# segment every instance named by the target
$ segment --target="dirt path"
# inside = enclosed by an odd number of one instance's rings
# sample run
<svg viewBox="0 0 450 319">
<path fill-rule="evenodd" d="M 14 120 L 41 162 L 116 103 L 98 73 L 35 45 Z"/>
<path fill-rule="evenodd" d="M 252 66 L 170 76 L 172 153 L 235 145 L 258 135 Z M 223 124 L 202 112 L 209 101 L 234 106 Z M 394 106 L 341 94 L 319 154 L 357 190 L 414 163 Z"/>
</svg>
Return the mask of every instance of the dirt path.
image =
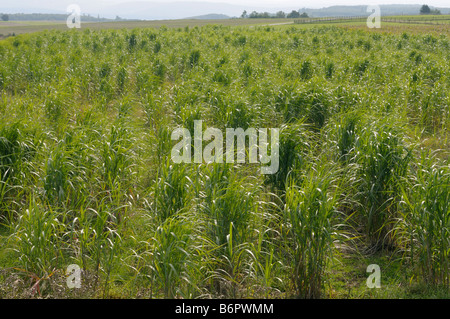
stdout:
<svg viewBox="0 0 450 319">
<path fill-rule="evenodd" d="M 284 25 L 293 24 L 294 24 L 294 23 L 292 20 L 291 22 L 277 23 L 272 24 L 268 24 L 268 26 Z"/>
</svg>

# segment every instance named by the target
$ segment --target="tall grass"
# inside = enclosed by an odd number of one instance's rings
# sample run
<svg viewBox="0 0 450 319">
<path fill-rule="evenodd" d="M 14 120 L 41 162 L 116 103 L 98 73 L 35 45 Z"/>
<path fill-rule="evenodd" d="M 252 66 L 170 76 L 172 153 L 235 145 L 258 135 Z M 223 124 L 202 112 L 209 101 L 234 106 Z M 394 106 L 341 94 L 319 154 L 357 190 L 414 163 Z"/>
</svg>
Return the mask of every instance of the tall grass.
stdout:
<svg viewBox="0 0 450 319">
<path fill-rule="evenodd" d="M 398 205 L 401 194 L 401 190 L 411 157 L 411 153 L 405 146 L 398 133 L 387 126 L 383 125 L 369 128 L 365 128 L 360 134 L 356 148 L 359 167 L 359 192 L 357 195 L 359 201 L 362 205 L 361 210 L 361 215 L 363 219 L 367 236 L 369 240 L 369 244 L 377 249 L 383 246 L 387 247 L 393 244 L 392 239 L 388 236 L 393 221 L 397 216 Z"/>
<path fill-rule="evenodd" d="M 360 279 L 351 272 L 348 279 L 329 275 L 328 261 L 336 255 L 345 263 L 358 252 L 375 252 L 384 258 L 393 252 L 381 248 L 400 248 L 406 251 L 396 274 L 410 273 L 430 287 L 448 283 L 447 175 L 448 155 L 444 153 L 425 162 L 408 144 L 412 141 L 428 150 L 448 149 L 449 42 L 445 35 L 382 34 L 331 27 L 229 27 L 208 25 L 201 28 L 173 28 L 122 30 L 49 31 L 11 37 L 0 42 L 0 235 L 0 266 L 8 272 L 47 278 L 55 269 L 61 273 L 70 262 L 81 265 L 95 297 L 119 297 L 130 296 L 166 298 L 229 297 L 291 297 L 316 298 L 341 292 Z M 226 164 L 177 165 L 170 160 L 172 128 L 185 127 L 193 134 L 195 120 L 203 120 L 204 128 L 280 128 L 279 170 L 274 175 L 258 175 L 256 166 L 244 164 L 233 167 Z M 340 212 L 347 214 L 342 223 L 374 250 L 344 250 L 334 242 L 339 236 Z M 404 282 L 392 291 L 406 293 L 410 283 Z M 48 289 L 41 297 L 56 296 Z M 328 278 L 334 285 L 323 285 Z"/>
<path fill-rule="evenodd" d="M 310 153 L 312 140 L 310 136 L 306 130 L 306 126 L 301 123 L 285 125 L 283 125 L 280 130 L 279 153 L 279 170 L 274 174 L 268 175 L 266 181 L 280 191 L 284 191 L 291 182 L 297 183 L 301 181 L 302 171 Z"/>
<path fill-rule="evenodd" d="M 283 247 L 286 251 L 290 268 L 290 279 L 297 296 L 301 298 L 321 298 L 322 286 L 327 264 L 333 253 L 334 243 L 338 238 L 338 232 L 337 223 L 339 214 L 337 210 L 338 195 L 334 189 L 332 177 L 324 172 L 319 172 L 311 170 L 302 183 L 298 186 L 291 183 L 286 192 L 285 206 L 283 212 L 284 219 L 283 236 Z"/>
<path fill-rule="evenodd" d="M 443 165 L 439 163 L 434 163 L 429 159 L 425 158 L 428 154 L 423 153 L 421 161 L 415 170 L 412 182 L 409 189 L 403 188 L 403 211 L 397 231 L 408 251 L 406 255 L 412 258 L 411 262 L 420 269 L 424 283 L 434 286 L 441 285 L 447 288 L 450 286 L 450 266 L 449 262 L 450 242 L 450 173 L 448 165 Z"/>
<path fill-rule="evenodd" d="M 192 213 L 193 185 L 189 178 L 189 168 L 183 165 L 173 165 L 167 159 L 158 173 L 157 179 L 150 192 L 150 198 L 146 201 L 148 225 L 150 229 L 149 238 L 145 238 L 146 244 L 146 252 L 141 255 L 148 266 L 153 293 L 157 295 L 160 290 L 164 298 L 174 298 L 179 295 L 189 296 L 199 293 L 195 285 L 195 279 L 191 279 L 191 275 L 196 273 L 196 266 L 193 262 L 198 255 L 195 251 L 195 239 L 194 220 L 196 216 Z"/>
<path fill-rule="evenodd" d="M 44 188 L 46 192 L 46 196 L 51 202 L 56 203 L 62 204 L 64 202 L 68 192 L 69 182 L 69 177 L 72 173 L 68 164 L 67 161 L 64 150 L 60 147 L 61 148 L 56 148 L 47 161 L 45 181 L 44 184 Z"/>
<path fill-rule="evenodd" d="M 126 179 L 130 179 L 132 175 L 131 167 L 132 165 L 131 159 L 133 155 L 132 151 L 133 145 L 132 146 L 133 138 L 127 134 L 130 134 L 127 128 L 119 123 L 119 125 L 111 127 L 109 141 L 104 142 L 101 156 L 103 163 L 102 167 L 103 169 L 103 179 L 106 187 L 110 189 L 114 187 L 115 182 L 122 182 Z"/>
<path fill-rule="evenodd" d="M 0 128 L 0 219 L 6 218 L 9 223 L 14 212 L 14 207 L 20 207 L 25 201 L 15 198 L 25 192 L 25 187 L 33 178 L 29 176 L 35 174 L 35 167 L 33 167 L 32 162 L 40 145 L 40 138 L 35 131 L 18 122 L 11 125 L 4 126 Z"/>
<path fill-rule="evenodd" d="M 153 260 L 152 265 L 154 281 L 162 290 L 164 298 L 173 298 L 178 295 L 182 295 L 191 290 L 195 290 L 195 283 L 190 282 L 189 274 L 190 272 L 189 267 L 197 267 L 192 263 L 194 251 L 192 251 L 192 221 L 186 216 L 179 216 L 177 217 L 170 217 L 164 220 L 158 227 L 152 239 L 152 244 L 150 248 L 152 252 Z M 186 284 L 191 287 L 184 288 Z"/>
<path fill-rule="evenodd" d="M 3 126 L 0 130 L 0 172 L 2 181 L 10 180 L 14 177 L 19 178 L 22 170 L 26 173 L 27 162 L 31 160 L 36 153 L 39 142 L 39 138 L 34 130 L 27 128 L 19 122 L 13 124 L 8 126 Z"/>
<path fill-rule="evenodd" d="M 341 118 L 341 122 L 337 124 L 337 139 L 338 159 L 345 163 L 349 163 L 351 159 L 355 156 L 355 150 L 357 143 L 358 137 L 356 133 L 356 127 L 358 123 L 359 117 L 355 114 Z"/>
<path fill-rule="evenodd" d="M 17 267 L 28 274 L 33 275 L 38 279 L 46 277 L 64 265 L 68 254 L 67 247 L 64 243 L 65 231 L 65 222 L 59 213 L 50 209 L 46 209 L 33 198 L 29 201 L 29 207 L 21 214 L 17 222 L 14 226 L 14 230 L 10 238 L 18 258 L 18 262 Z"/>
<path fill-rule="evenodd" d="M 157 180 L 153 188 L 151 196 L 153 200 L 148 204 L 148 208 L 159 223 L 163 223 L 167 219 L 182 213 L 188 208 L 192 197 L 192 185 L 187 174 L 188 174 L 188 170 L 186 166 L 176 165 L 172 164 L 167 160 L 166 164 L 162 166 Z"/>
<path fill-rule="evenodd" d="M 205 191 L 200 194 L 202 201 L 200 208 L 202 213 L 202 218 L 206 220 L 205 230 L 208 241 L 211 242 L 213 251 L 212 277 L 225 285 L 229 290 L 235 298 L 237 293 L 237 288 L 242 282 L 243 269 L 246 259 L 246 252 L 247 244 L 250 239 L 252 234 L 251 225 L 252 215 L 256 209 L 254 195 L 255 187 L 237 176 L 229 165 L 220 165 L 215 163 L 206 167 L 203 173 L 203 187 Z M 219 292 L 223 290 L 221 287 L 218 287 Z"/>
<path fill-rule="evenodd" d="M 230 168 L 217 164 L 213 164 L 211 169 L 205 172 L 205 187 L 204 200 L 202 206 L 203 212 L 208 221 L 209 227 L 208 233 L 210 237 L 219 247 L 223 247 L 229 242 L 230 232 L 230 228 L 234 230 L 232 235 L 234 243 L 241 243 L 246 241 L 248 234 L 247 229 L 254 203 L 252 197 L 252 188 L 246 190 L 245 186 L 250 186 L 243 180 L 239 180 L 237 176 L 232 173 Z"/>
</svg>

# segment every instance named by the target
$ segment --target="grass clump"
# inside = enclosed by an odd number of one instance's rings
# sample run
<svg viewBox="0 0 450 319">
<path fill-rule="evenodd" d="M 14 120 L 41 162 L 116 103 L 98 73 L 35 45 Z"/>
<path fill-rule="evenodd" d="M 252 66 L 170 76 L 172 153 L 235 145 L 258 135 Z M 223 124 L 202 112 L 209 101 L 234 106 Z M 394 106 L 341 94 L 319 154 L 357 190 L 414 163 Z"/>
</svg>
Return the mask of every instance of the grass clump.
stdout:
<svg viewBox="0 0 450 319">
<path fill-rule="evenodd" d="M 334 242 L 338 237 L 337 219 L 338 215 L 337 207 L 338 197 L 336 193 L 332 188 L 332 180 L 330 176 L 323 176 L 319 172 L 311 171 L 300 186 L 292 185 L 286 191 L 286 202 L 283 212 L 285 225 L 283 231 L 283 246 L 289 257 L 288 264 L 291 270 L 290 279 L 298 298 L 321 298 L 323 280 L 327 264 L 333 253 Z"/>
<path fill-rule="evenodd" d="M 434 286 L 450 287 L 449 259 L 450 239 L 450 173 L 448 165 L 433 163 L 424 156 L 422 161 L 415 170 L 415 175 L 408 189 L 403 188 L 404 212 L 401 217 L 400 224 L 401 237 L 407 250 L 406 254 L 411 257 L 410 262 L 418 267 L 421 271 L 424 284 Z"/>
</svg>

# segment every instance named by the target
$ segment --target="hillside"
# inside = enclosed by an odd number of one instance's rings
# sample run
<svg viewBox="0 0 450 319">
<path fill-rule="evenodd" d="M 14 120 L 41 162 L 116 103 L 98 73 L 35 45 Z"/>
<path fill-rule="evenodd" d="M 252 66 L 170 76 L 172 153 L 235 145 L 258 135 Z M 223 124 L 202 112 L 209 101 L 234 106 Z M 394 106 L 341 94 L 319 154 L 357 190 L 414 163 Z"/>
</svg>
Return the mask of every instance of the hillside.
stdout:
<svg viewBox="0 0 450 319">
<path fill-rule="evenodd" d="M 188 19 L 192 19 L 209 20 L 216 20 L 229 19 L 232 17 L 222 14 L 205 14 L 207 15 L 203 15 L 191 17 L 185 18 Z"/>
</svg>

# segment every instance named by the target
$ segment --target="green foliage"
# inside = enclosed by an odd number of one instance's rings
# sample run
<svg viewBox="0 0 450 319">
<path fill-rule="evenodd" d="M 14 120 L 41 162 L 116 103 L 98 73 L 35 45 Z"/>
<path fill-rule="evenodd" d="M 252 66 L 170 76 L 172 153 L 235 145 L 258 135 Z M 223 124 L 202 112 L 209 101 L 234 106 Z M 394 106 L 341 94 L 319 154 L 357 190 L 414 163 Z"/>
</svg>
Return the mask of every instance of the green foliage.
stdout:
<svg viewBox="0 0 450 319">
<path fill-rule="evenodd" d="M 152 268 L 154 269 L 155 281 L 162 287 L 164 294 L 164 298 L 173 298 L 180 293 L 180 286 L 183 280 L 189 280 L 186 269 L 189 262 L 190 256 L 193 253 L 189 251 L 191 243 L 191 222 L 186 218 L 166 218 L 156 231 L 153 241 L 156 244 L 151 248 L 153 256 L 153 263 Z"/>
<path fill-rule="evenodd" d="M 189 58 L 189 64 L 192 68 L 193 67 L 199 63 L 200 58 L 201 54 L 199 50 L 195 50 L 191 52 Z"/>
<path fill-rule="evenodd" d="M 411 184 L 403 189 L 404 201 L 404 210 L 397 229 L 401 238 L 412 263 L 417 265 L 421 272 L 425 283 L 434 286 L 441 285 L 447 289 L 450 285 L 449 261 L 450 237 L 450 174 L 448 166 L 437 163 L 432 163 L 430 154 L 423 153 L 421 161 L 415 169 Z"/>
<path fill-rule="evenodd" d="M 187 168 L 183 166 L 171 165 L 167 160 L 167 163 L 162 165 L 161 170 L 159 173 L 158 179 L 155 184 L 153 192 L 153 202 L 149 207 L 156 218 L 160 223 L 183 212 L 183 211 L 188 205 L 190 201 L 191 195 L 189 179 L 187 176 Z"/>
<path fill-rule="evenodd" d="M 221 180 L 225 177 L 222 172 L 215 172 L 215 170 L 220 170 L 216 163 L 212 173 L 215 178 L 222 178 L 212 185 L 208 180 L 209 188 L 204 207 L 203 207 L 205 215 L 209 221 L 209 228 L 208 232 L 211 239 L 219 247 L 226 245 L 230 239 L 229 236 L 233 236 L 232 241 L 236 244 L 247 242 L 248 234 L 248 225 L 254 204 L 252 194 L 249 190 L 245 190 L 245 186 L 250 186 L 242 182 L 233 180 L 233 176 L 229 176 L 230 180 Z"/>
<path fill-rule="evenodd" d="M 46 196 L 51 202 L 55 202 L 62 203 L 65 199 L 68 191 L 70 174 L 71 176 L 73 173 L 70 169 L 70 167 L 67 162 L 68 160 L 65 154 L 63 147 L 57 147 L 54 151 L 50 156 L 47 162 L 45 180 L 44 184 L 44 188 L 46 192 Z"/>
<path fill-rule="evenodd" d="M 22 213 L 14 227 L 14 237 L 9 238 L 13 241 L 13 248 L 18 254 L 18 267 L 21 267 L 23 271 L 33 274 L 39 279 L 52 274 L 55 270 L 64 265 L 65 258 L 67 258 L 67 253 L 64 248 L 64 233 L 65 227 L 64 222 L 58 218 L 59 214 L 51 210 L 47 210 L 41 206 L 33 199 L 29 202 L 29 207 Z"/>
<path fill-rule="evenodd" d="M 312 66 L 310 61 L 304 61 L 301 66 L 300 72 L 300 76 L 303 80 L 307 80 L 311 78 L 313 73 Z"/>
<path fill-rule="evenodd" d="M 325 172 L 310 171 L 300 186 L 292 185 L 286 190 L 286 202 L 283 213 L 285 224 L 283 243 L 289 257 L 289 263 L 292 268 L 290 277 L 296 293 L 301 298 L 320 298 L 326 265 L 332 255 L 333 245 L 337 237 L 337 213 L 336 208 L 338 195 L 333 193 L 331 176 L 324 176 Z"/>
<path fill-rule="evenodd" d="M 355 296 L 355 285 L 363 297 L 382 296 L 359 286 L 367 262 L 373 258 L 395 260 L 395 268 L 386 274 L 399 281 L 386 288 L 387 295 L 402 296 L 416 284 L 423 285 L 420 296 L 441 285 L 448 288 L 448 153 L 437 151 L 449 149 L 449 40 L 447 34 L 381 33 L 371 31 L 295 24 L 286 26 L 229 27 L 209 24 L 203 27 L 120 30 L 57 30 L 14 36 L 0 41 L 0 267 L 24 280 L 32 274 L 51 281 L 53 272 L 61 274 L 70 263 L 78 263 L 89 277 L 90 297 L 206 298 L 263 298 Z M 280 128 L 279 169 L 274 175 L 261 176 L 255 164 L 175 164 L 170 161 L 173 128 L 186 127 L 193 137 L 195 120 L 203 120 L 203 128 Z M 361 252 L 365 260 L 341 276 L 335 273 L 330 262 L 334 257 L 345 263 L 358 257 Z M 349 233 L 346 247 L 336 243 L 344 230 Z M 422 148 L 438 154 L 426 160 L 417 149 Z M 45 290 L 41 297 L 54 297 L 54 291 Z M 28 282 L 14 291 L 30 291 Z"/>
<path fill-rule="evenodd" d="M 22 136 L 28 133 L 19 122 L 7 127 L 3 127 L 0 131 L 0 172 L 1 180 L 4 181 L 18 174 L 17 170 L 20 170 L 23 162 L 30 159 L 34 153 L 35 149 L 35 145 L 25 140 L 26 136 Z"/>
<path fill-rule="evenodd" d="M 285 125 L 281 127 L 279 141 L 279 170 L 274 174 L 267 175 L 266 181 L 271 184 L 277 189 L 283 191 L 293 182 L 296 183 L 300 181 L 303 174 L 302 170 L 308 158 L 311 139 L 305 129 L 305 126 L 301 124 L 294 124 L 290 125 Z"/>
<path fill-rule="evenodd" d="M 400 201 L 401 186 L 406 175 L 410 159 L 410 153 L 404 146 L 398 134 L 387 126 L 383 125 L 379 127 L 374 126 L 365 128 L 361 134 L 356 147 L 358 155 L 356 160 L 359 165 L 360 187 L 359 200 L 362 204 L 362 215 L 365 221 L 366 230 L 372 245 L 380 246 L 381 245 L 391 245 L 393 240 L 388 237 L 388 232 L 391 224 L 396 215 L 399 199 Z"/>
</svg>

